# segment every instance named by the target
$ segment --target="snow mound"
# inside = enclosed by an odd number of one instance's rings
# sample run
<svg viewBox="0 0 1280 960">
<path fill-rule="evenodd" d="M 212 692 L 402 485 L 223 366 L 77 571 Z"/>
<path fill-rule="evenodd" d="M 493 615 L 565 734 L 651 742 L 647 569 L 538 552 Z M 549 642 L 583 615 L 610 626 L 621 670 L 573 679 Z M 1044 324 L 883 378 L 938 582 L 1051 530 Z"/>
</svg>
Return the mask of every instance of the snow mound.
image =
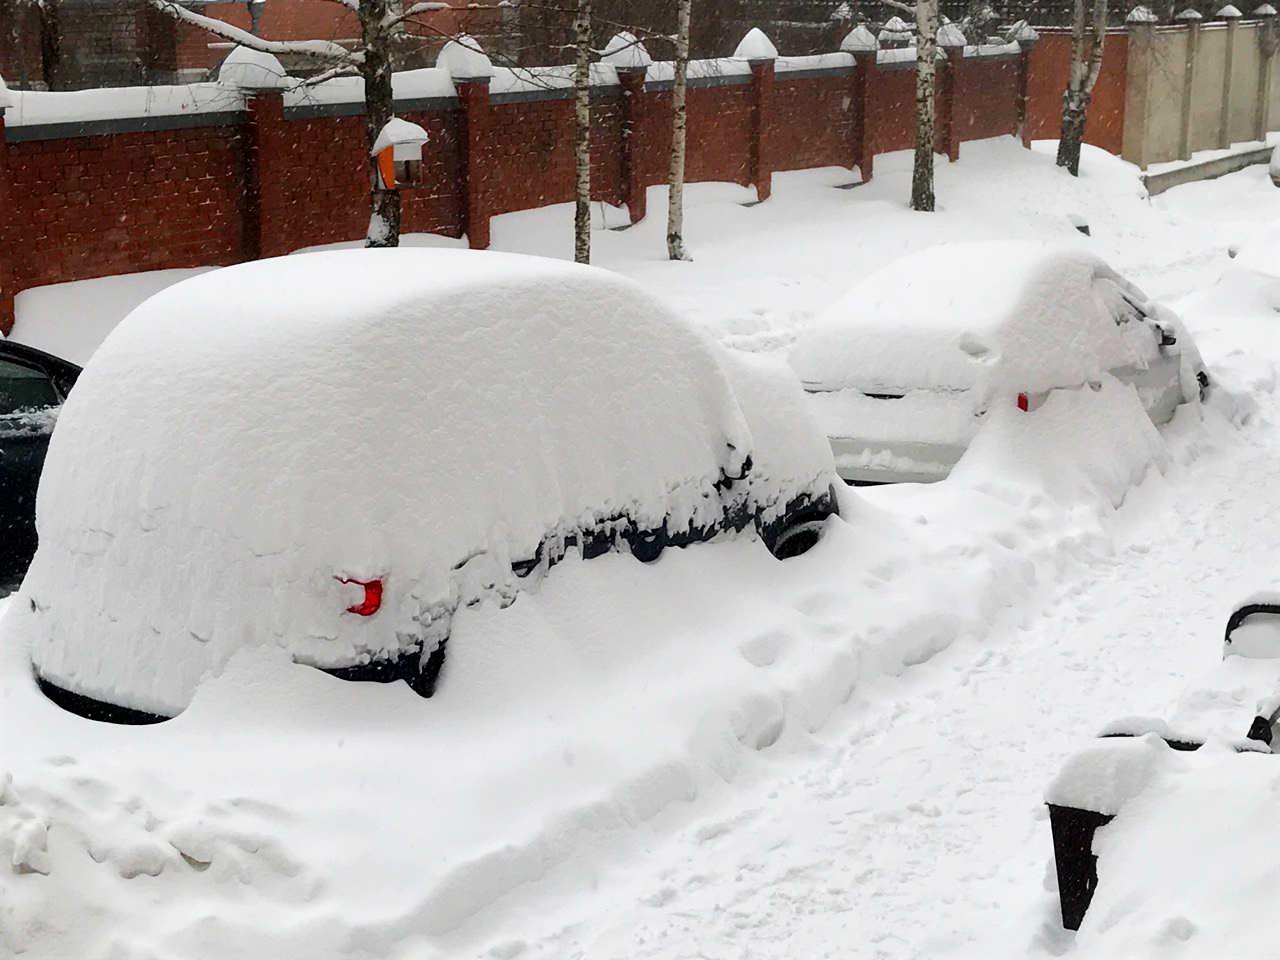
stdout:
<svg viewBox="0 0 1280 960">
<path fill-rule="evenodd" d="M 774 60 L 779 56 L 776 47 L 763 31 L 758 28 L 752 28 L 739 43 L 733 55 L 734 59 L 751 61 L 762 60 Z"/>
<path fill-rule="evenodd" d="M 246 89 L 280 89 L 290 85 L 290 79 L 287 72 L 277 57 L 269 53 L 254 50 L 241 46 L 236 46 L 226 58 L 219 69 L 218 82 Z"/>
<path fill-rule="evenodd" d="M 420 159 L 422 146 L 429 140 L 427 131 L 421 126 L 398 117 L 392 117 L 382 129 L 371 150 L 371 155 L 376 156 L 388 147 L 396 146 L 395 160 Z"/>
<path fill-rule="evenodd" d="M 613 36 L 606 46 L 600 60 L 618 69 L 635 69 L 646 68 L 652 65 L 653 61 L 645 47 L 632 33 L 624 31 Z"/>
<path fill-rule="evenodd" d="M 1130 800 L 1146 790 L 1159 773 L 1163 759 L 1173 752 L 1157 732 L 1138 737 L 1117 737 L 1100 740 L 1070 758 L 1046 791 L 1046 803 L 1084 809 L 1107 815 L 1114 815 Z"/>
<path fill-rule="evenodd" d="M 281 644 L 300 662 L 323 667 L 399 656 L 428 643 L 441 609 L 493 595 L 514 599 L 511 563 L 536 557 L 543 542 L 625 520 L 641 530 L 667 525 L 672 534 L 708 528 L 746 496 L 758 507 L 794 496 L 778 477 L 810 470 L 810 490 L 825 491 L 833 474 L 814 437 L 794 436 L 781 454 L 758 450 L 725 371 L 723 352 L 635 285 L 608 272 L 533 258 L 462 251 L 393 250 L 324 253 L 246 264 L 191 279 L 150 298 L 107 337 L 64 408 L 50 448 L 37 503 L 40 548 L 7 627 L 29 635 L 34 663 L 45 678 L 85 695 L 165 715 L 185 708 L 200 677 L 243 645 Z M 778 376 L 750 366 L 740 373 L 746 405 L 772 439 L 789 430 L 749 386 Z M 338 581 L 383 578 L 387 595 L 376 618 L 351 616 L 359 591 Z M 742 475 L 755 455 L 763 472 L 724 496 L 722 480 Z"/>
<path fill-rule="evenodd" d="M 454 79 L 473 79 L 492 78 L 495 72 L 490 59 L 476 40 L 465 34 L 447 42 L 440 51 L 437 60 L 437 67 L 445 69 Z"/>
<path fill-rule="evenodd" d="M 840 50 L 849 53 L 870 53 L 878 50 L 879 44 L 874 35 L 864 25 L 860 25 L 846 35 L 840 46 Z"/>
<path fill-rule="evenodd" d="M 790 362 L 805 384 L 831 390 L 853 386 L 865 392 L 897 392 L 912 388 L 978 389 L 981 401 L 999 393 L 1037 392 L 1099 380 L 1105 371 L 1131 363 L 1143 369 L 1156 350 L 1149 331 L 1133 323 L 1118 326 L 1095 281 L 1110 280 L 1116 297 L 1124 295 L 1145 303 L 1146 298 L 1098 258 L 1086 252 L 1029 244 L 977 243 L 935 246 L 893 262 L 852 288 L 821 315 L 810 332 L 799 337 Z"/>
</svg>

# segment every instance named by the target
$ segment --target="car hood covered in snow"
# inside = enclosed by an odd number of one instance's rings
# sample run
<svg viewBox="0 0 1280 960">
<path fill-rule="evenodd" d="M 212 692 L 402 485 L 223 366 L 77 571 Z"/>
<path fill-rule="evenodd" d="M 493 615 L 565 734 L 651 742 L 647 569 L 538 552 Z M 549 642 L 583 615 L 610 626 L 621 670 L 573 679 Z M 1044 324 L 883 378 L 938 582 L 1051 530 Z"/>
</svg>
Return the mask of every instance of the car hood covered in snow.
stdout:
<svg viewBox="0 0 1280 960">
<path fill-rule="evenodd" d="M 529 559 L 548 535 L 620 516 L 676 530 L 720 520 L 719 480 L 741 473 L 754 442 L 720 349 L 636 285 L 608 272 L 554 261 L 489 253 L 403 250 L 320 253 L 246 264 L 186 280 L 143 303 L 104 342 L 66 405 L 52 442 L 37 504 L 40 548 L 6 629 L 26 631 L 39 674 L 75 692 L 144 711 L 171 714 L 186 706 L 200 677 L 245 643 L 280 642 L 300 661 L 324 667 L 390 656 L 412 645 L 434 605 L 471 599 L 486 583 L 459 583 L 459 566 L 472 581 L 510 577 L 512 561 Z M 361 592 L 340 579 L 384 579 L 386 592 L 379 615 L 367 619 L 345 612 Z M 827 489 L 831 462 L 815 429 L 812 456 L 796 468 Z M 759 485 L 790 483 L 789 466 L 764 458 L 752 494 L 768 499 Z M 765 372 L 733 375 L 758 383 Z"/>
<path fill-rule="evenodd" d="M 800 338 L 789 359 L 808 390 L 858 389 L 866 393 L 902 393 L 914 389 L 979 390 L 984 397 L 999 392 L 1041 391 L 1097 379 L 1102 372 L 1128 364 L 1146 362 L 1134 331 L 1118 328 L 1109 306 L 1096 291 L 1095 280 L 1106 279 L 1139 303 L 1147 299 L 1098 258 L 1086 252 L 1030 244 L 976 243 L 933 247 L 897 260 L 859 283 L 821 315 L 811 332 Z"/>
</svg>

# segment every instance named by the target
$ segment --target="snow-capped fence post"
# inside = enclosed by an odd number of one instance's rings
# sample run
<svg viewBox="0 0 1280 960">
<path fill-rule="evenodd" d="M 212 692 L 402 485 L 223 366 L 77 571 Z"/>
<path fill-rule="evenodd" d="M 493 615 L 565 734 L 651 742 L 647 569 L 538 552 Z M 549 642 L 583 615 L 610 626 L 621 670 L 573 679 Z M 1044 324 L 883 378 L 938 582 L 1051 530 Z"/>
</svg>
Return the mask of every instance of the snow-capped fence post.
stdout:
<svg viewBox="0 0 1280 960">
<path fill-rule="evenodd" d="M 1275 6 L 1265 2 L 1252 11 L 1251 16 L 1258 19 L 1257 31 L 1260 51 L 1259 80 L 1259 94 L 1255 115 L 1255 138 L 1264 142 L 1272 126 L 1270 115 L 1273 96 L 1273 79 L 1276 72 L 1277 51 L 1280 47 L 1280 19 Z"/>
<path fill-rule="evenodd" d="M 950 162 L 956 162 L 959 158 L 961 140 L 959 126 L 956 121 L 955 103 L 957 99 L 964 59 L 966 39 L 960 27 L 953 23 L 946 23 L 939 27 L 936 34 L 938 46 L 946 57 L 947 66 L 943 79 L 941 93 L 941 121 L 939 127 L 943 148 Z"/>
<path fill-rule="evenodd" d="M 1192 108 L 1200 46 L 1202 15 L 1193 8 L 1188 8 L 1177 15 L 1176 19 L 1186 25 L 1188 31 L 1184 79 L 1181 104 L 1179 150 L 1179 158 L 1185 160 L 1190 159 L 1191 155 L 1193 113 Z"/>
<path fill-rule="evenodd" d="M 5 110 L 9 103 L 9 95 L 4 82 L 0 77 L 0 335 L 6 336 L 11 332 L 15 319 L 15 299 L 13 263 L 14 259 L 10 246 L 17 232 L 9 223 L 14 220 L 10 198 L 10 177 L 8 163 L 8 151 L 5 130 Z"/>
<path fill-rule="evenodd" d="M 1148 167 L 1150 115 L 1152 111 L 1152 76 L 1155 70 L 1155 17 L 1147 7 L 1137 6 L 1127 15 L 1126 22 L 1128 38 L 1122 156 L 1144 170 Z"/>
<path fill-rule="evenodd" d="M 462 174 L 464 181 L 464 227 L 470 249 L 487 249 L 490 244 L 490 208 L 483 165 L 483 154 L 490 123 L 490 83 L 494 72 L 491 61 L 477 42 L 468 36 L 462 36 L 445 44 L 437 59 L 437 66 L 450 72 L 461 107 Z"/>
<path fill-rule="evenodd" d="M 776 47 L 759 28 L 752 28 L 739 44 L 734 54 L 734 59 L 747 61 L 751 74 L 752 103 L 748 169 L 748 183 L 755 185 L 758 203 L 767 200 L 771 194 L 771 154 L 768 137 L 775 78 Z"/>
<path fill-rule="evenodd" d="M 1018 23 L 1010 32 L 1010 39 L 1019 45 L 1019 53 L 1016 84 L 1016 121 L 1017 135 L 1025 149 L 1031 149 L 1031 132 L 1029 120 L 1029 96 L 1032 52 L 1036 43 L 1039 39 L 1039 35 L 1025 20 Z"/>
<path fill-rule="evenodd" d="M 873 92 L 878 74 L 878 54 L 879 44 L 875 36 L 863 25 L 859 25 L 846 36 L 840 46 L 841 51 L 852 54 L 855 62 L 852 99 L 856 115 L 854 136 L 855 146 L 854 164 L 859 167 L 862 183 L 872 180 L 875 150 L 874 141 L 875 125 Z"/>
<path fill-rule="evenodd" d="M 647 213 L 647 191 L 642 179 L 639 159 L 641 130 L 647 110 L 645 87 L 648 68 L 652 61 L 643 44 L 630 33 L 622 32 L 613 37 L 606 46 L 600 62 L 614 66 L 622 92 L 622 141 L 621 160 L 625 198 L 631 224 L 644 220 Z"/>
<path fill-rule="evenodd" d="M 289 239 L 283 186 L 290 178 L 284 132 L 284 89 L 293 82 L 278 59 L 272 55 L 237 46 L 219 68 L 218 83 L 237 90 L 244 97 L 247 115 L 245 147 L 242 256 L 249 260 L 287 254 L 292 248 Z"/>
<path fill-rule="evenodd" d="M 1233 78 L 1236 47 L 1239 40 L 1239 25 L 1242 15 L 1239 9 L 1230 3 L 1218 10 L 1216 16 L 1226 20 L 1227 30 L 1226 52 L 1224 60 L 1224 69 L 1218 142 L 1218 147 L 1227 148 L 1231 145 L 1230 126 L 1230 116 L 1233 91 Z"/>
</svg>

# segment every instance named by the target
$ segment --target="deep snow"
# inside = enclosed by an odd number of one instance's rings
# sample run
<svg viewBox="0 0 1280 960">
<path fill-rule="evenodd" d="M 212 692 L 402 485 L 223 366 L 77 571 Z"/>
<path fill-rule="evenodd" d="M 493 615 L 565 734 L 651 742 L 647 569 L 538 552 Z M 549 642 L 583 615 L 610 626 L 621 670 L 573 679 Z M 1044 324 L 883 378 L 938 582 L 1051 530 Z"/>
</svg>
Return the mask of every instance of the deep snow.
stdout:
<svg viewBox="0 0 1280 960">
<path fill-rule="evenodd" d="M 141 731 L 91 726 L 44 705 L 30 685 L 22 649 L 0 646 L 0 766 L 12 773 L 0 809 L 0 846 L 13 871 L 0 871 L 0 945 L 37 957 L 627 957 L 1044 957 L 1072 950 L 1074 939 L 1058 930 L 1043 793 L 1065 759 L 1115 716 L 1167 716 L 1218 661 L 1226 607 L 1273 565 L 1276 522 L 1280 522 L 1280 445 L 1275 440 L 1277 348 L 1268 277 L 1227 257 L 1280 211 L 1280 191 L 1253 195 L 1240 185 L 1253 171 L 1144 201 L 1133 168 L 1090 150 L 1079 184 L 1056 172 L 1045 149 L 1029 155 L 1010 141 L 966 145 L 962 163 L 940 167 L 941 214 L 925 219 L 903 209 L 910 155 L 879 157 L 874 182 L 850 191 L 843 170 L 779 176 L 771 203 L 745 209 L 746 190 L 696 186 L 688 215 L 693 265 L 662 262 L 661 218 L 596 238 L 597 260 L 641 280 L 731 343 L 760 350 L 781 348 L 852 281 L 901 252 L 948 239 L 1013 236 L 1083 244 L 1183 312 L 1220 386 L 1203 414 L 1191 407 L 1157 433 L 1130 394 L 1115 386 L 1056 397 L 1029 417 L 1000 410 L 947 482 L 850 493 L 819 548 L 782 566 L 739 541 L 669 554 L 650 567 L 619 556 L 577 565 L 526 604 L 468 612 L 458 628 L 484 634 L 493 656 L 457 663 L 456 682 L 427 707 L 407 692 L 346 685 L 271 657 L 239 656 L 178 721 Z M 1159 900 L 1135 911 L 1100 887 L 1099 901 L 1130 956 L 1160 956 L 1224 910 L 1189 899 L 1151 926 Z M 497 247 L 566 254 L 570 245 L 564 207 L 495 220 Z M 1079 955 L 1100 956 L 1109 932 L 1085 924 Z M 1076 234 L 1070 216 L 1090 222 L 1092 239 Z"/>
</svg>

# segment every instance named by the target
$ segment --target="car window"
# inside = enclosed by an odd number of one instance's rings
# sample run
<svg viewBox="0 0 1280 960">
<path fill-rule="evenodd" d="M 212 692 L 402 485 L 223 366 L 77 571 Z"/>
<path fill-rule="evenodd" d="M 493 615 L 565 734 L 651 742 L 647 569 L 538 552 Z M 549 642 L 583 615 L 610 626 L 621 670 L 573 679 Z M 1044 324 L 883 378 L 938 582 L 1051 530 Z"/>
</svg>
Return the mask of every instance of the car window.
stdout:
<svg viewBox="0 0 1280 960">
<path fill-rule="evenodd" d="M 1145 309 L 1128 295 L 1121 287 L 1112 280 L 1100 279 L 1095 282 L 1095 290 L 1118 326 L 1122 326 L 1130 322 L 1146 320 L 1147 316 Z"/>
<path fill-rule="evenodd" d="M 0 357 L 0 417 L 27 411 L 39 410 L 59 405 L 58 395 L 49 377 L 40 370 Z"/>
</svg>

